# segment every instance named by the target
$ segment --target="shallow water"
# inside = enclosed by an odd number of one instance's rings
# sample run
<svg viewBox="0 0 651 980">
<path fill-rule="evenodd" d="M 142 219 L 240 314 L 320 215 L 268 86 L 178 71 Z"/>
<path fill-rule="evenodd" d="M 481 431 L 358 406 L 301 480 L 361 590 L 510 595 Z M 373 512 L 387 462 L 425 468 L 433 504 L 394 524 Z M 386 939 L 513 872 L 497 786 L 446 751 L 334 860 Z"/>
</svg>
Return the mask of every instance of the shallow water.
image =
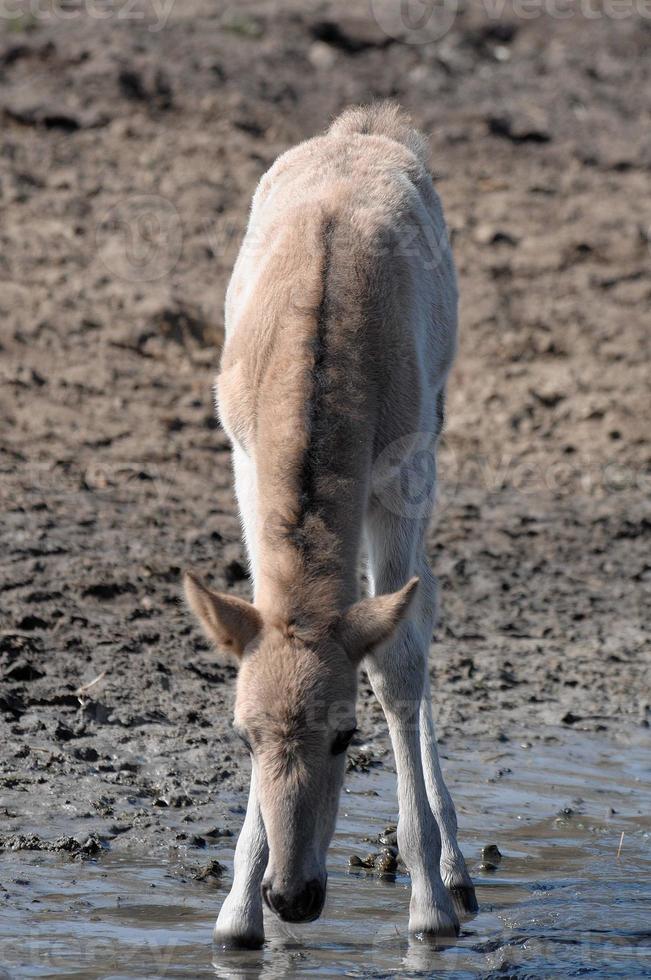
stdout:
<svg viewBox="0 0 651 980">
<path fill-rule="evenodd" d="M 323 919 L 304 927 L 288 927 L 270 917 L 267 921 L 268 942 L 262 951 L 224 954 L 210 947 L 211 928 L 229 879 L 214 888 L 193 880 L 179 869 L 178 850 L 171 849 L 167 860 L 136 853 L 104 852 L 99 861 L 73 862 L 57 854 L 25 852 L 0 854 L 0 980 L 9 977 L 131 978 L 142 977 L 418 977 L 483 978 L 651 977 L 651 756 L 648 743 L 626 747 L 578 733 L 571 742 L 524 745 L 508 742 L 493 748 L 444 754 L 444 767 L 458 807 L 462 848 L 479 890 L 480 914 L 464 924 L 459 942 L 442 950 L 406 936 L 409 884 L 406 875 L 389 881 L 347 872 L 349 855 L 375 849 L 362 838 L 373 837 L 396 817 L 394 775 L 384 768 L 349 776 L 329 863 L 329 894 Z M 504 856 L 496 872 L 479 870 L 481 846 L 496 842 Z M 202 858 L 217 857 L 231 868 L 232 850 L 222 841 L 202 853 Z M 619 859 L 616 851 L 625 832 Z"/>
</svg>

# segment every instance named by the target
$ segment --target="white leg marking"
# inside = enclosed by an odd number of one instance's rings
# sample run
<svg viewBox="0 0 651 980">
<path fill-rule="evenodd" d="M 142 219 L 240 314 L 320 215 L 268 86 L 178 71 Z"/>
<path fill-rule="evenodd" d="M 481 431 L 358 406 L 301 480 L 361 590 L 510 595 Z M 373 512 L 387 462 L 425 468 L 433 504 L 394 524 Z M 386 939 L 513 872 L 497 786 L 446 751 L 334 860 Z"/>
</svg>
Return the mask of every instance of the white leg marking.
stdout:
<svg viewBox="0 0 651 980">
<path fill-rule="evenodd" d="M 253 768 L 246 815 L 235 851 L 233 885 L 221 908 L 215 928 L 214 940 L 224 946 L 260 946 L 264 940 L 263 913 L 261 886 L 268 859 L 268 849 L 266 833 L 260 811 L 255 772 Z M 241 447 L 233 443 L 233 462 L 236 492 L 255 594 L 256 568 L 255 548 L 257 504 L 257 481 L 254 463 Z"/>
<path fill-rule="evenodd" d="M 246 817 L 237 843 L 234 860 L 234 878 L 232 887 L 221 908 L 215 928 L 214 937 L 216 942 L 226 947 L 239 946 L 256 947 L 262 944 L 264 937 L 261 885 L 268 859 L 268 850 L 266 834 L 259 807 L 255 773 L 252 771 L 250 789 Z"/>
</svg>

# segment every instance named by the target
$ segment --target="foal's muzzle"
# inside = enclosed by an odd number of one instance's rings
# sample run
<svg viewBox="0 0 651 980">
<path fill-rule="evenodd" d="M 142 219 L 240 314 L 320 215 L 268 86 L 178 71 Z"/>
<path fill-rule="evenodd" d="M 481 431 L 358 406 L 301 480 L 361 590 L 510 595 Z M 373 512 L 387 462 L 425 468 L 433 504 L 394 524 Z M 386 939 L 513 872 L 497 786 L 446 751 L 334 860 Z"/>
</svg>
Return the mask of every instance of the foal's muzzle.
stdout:
<svg viewBox="0 0 651 980">
<path fill-rule="evenodd" d="M 273 890 L 273 886 L 269 883 L 262 883 L 262 894 L 265 902 L 271 911 L 275 913 L 281 920 L 289 922 L 308 922 L 313 921 L 319 917 L 324 905 L 326 890 L 325 884 L 315 878 L 307 883 L 299 893 L 289 898 L 282 894 Z"/>
</svg>

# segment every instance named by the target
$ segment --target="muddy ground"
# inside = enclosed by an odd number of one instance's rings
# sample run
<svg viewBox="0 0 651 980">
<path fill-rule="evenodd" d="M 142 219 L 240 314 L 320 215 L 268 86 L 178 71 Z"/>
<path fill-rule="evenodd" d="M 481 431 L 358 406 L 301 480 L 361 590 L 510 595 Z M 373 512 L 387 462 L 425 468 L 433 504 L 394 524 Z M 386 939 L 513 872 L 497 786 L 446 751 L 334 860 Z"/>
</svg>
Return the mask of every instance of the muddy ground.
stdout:
<svg viewBox="0 0 651 980">
<path fill-rule="evenodd" d="M 651 301 L 651 127 L 649 119 L 651 19 L 644 16 L 517 17 L 510 8 L 496 21 L 479 5 L 464 4 L 447 34 L 428 45 L 388 36 L 361 2 L 215 4 L 177 0 L 163 26 L 146 3 L 132 8 L 146 17 L 29 14 L 0 19 L 0 370 L 2 537 L 0 563 L 0 827 L 51 841 L 77 816 L 101 816 L 104 836 L 149 842 L 183 812 L 206 829 L 219 799 L 243 800 L 248 762 L 230 730 L 234 670 L 214 656 L 179 602 L 179 570 L 192 564 L 219 586 L 247 596 L 248 584 L 230 482 L 228 445 L 211 411 L 211 384 L 219 359 L 224 291 L 256 180 L 285 147 L 321 129 L 343 106 L 389 95 L 401 101 L 431 138 L 432 162 L 451 228 L 460 277 L 462 335 L 441 456 L 441 503 L 430 541 L 430 555 L 441 584 L 441 621 L 432 645 L 431 672 L 443 746 L 511 739 L 566 738 L 576 729 L 644 738 L 649 724 L 650 440 L 648 368 Z M 351 764 L 390 763 L 385 728 L 363 682 L 359 733 Z M 116 796 L 129 799 L 133 816 L 120 824 Z"/>
</svg>

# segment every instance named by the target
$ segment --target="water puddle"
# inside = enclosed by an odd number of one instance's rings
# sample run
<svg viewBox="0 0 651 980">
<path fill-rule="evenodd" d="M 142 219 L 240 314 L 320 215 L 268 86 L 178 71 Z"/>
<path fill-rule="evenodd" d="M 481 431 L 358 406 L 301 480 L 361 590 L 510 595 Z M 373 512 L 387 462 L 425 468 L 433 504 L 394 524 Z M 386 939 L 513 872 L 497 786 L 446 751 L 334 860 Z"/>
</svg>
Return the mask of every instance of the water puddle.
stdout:
<svg viewBox="0 0 651 980">
<path fill-rule="evenodd" d="M 440 950 L 406 936 L 409 890 L 406 875 L 391 881 L 348 872 L 348 858 L 353 852 L 363 856 L 374 847 L 362 839 L 375 836 L 396 817 L 394 777 L 386 768 L 349 776 L 329 865 L 329 895 L 323 919 L 304 927 L 287 927 L 271 917 L 267 921 L 268 942 L 262 952 L 225 954 L 211 950 L 210 939 L 214 918 L 230 879 L 212 888 L 183 873 L 176 849 L 167 858 L 135 851 L 106 850 L 98 861 L 73 862 L 56 854 L 26 851 L 0 854 L 0 977 L 112 978 L 167 977 L 281 978 L 286 977 L 417 977 L 484 978 L 651 977 L 651 757 L 648 745 L 622 746 L 577 734 L 571 742 L 526 746 L 510 742 L 472 752 L 444 752 L 444 766 L 458 806 L 462 848 L 479 889 L 480 915 L 464 924 L 458 944 Z M 496 843 L 504 856 L 495 871 L 479 870 L 481 847 Z M 217 857 L 231 869 L 232 849 L 219 840 L 201 856 Z"/>
</svg>

